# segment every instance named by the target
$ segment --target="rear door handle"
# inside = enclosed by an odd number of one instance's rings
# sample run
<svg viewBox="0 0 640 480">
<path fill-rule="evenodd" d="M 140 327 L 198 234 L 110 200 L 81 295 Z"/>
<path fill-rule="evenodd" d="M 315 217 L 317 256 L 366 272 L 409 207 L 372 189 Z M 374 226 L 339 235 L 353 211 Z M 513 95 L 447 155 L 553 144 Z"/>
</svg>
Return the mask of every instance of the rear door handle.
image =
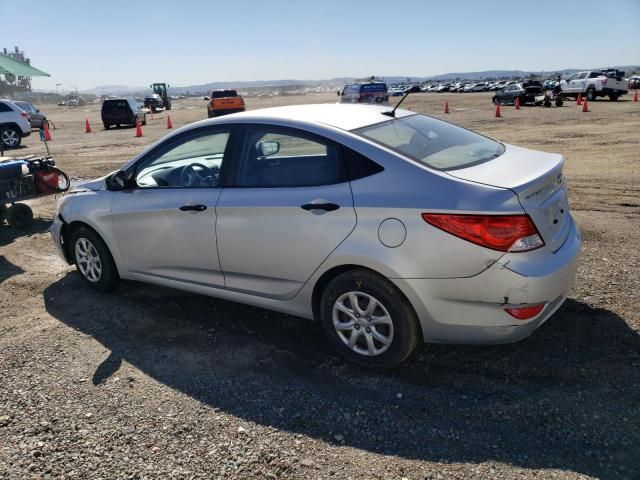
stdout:
<svg viewBox="0 0 640 480">
<path fill-rule="evenodd" d="M 322 210 L 330 212 L 336 210 L 340 208 L 340 206 L 334 203 L 309 203 L 307 204 L 301 205 L 301 208 L 308 211 L 315 210 Z"/>
<path fill-rule="evenodd" d="M 197 205 L 184 205 L 178 208 L 182 211 L 192 211 L 201 212 L 207 209 L 206 205 L 199 204 Z"/>
</svg>

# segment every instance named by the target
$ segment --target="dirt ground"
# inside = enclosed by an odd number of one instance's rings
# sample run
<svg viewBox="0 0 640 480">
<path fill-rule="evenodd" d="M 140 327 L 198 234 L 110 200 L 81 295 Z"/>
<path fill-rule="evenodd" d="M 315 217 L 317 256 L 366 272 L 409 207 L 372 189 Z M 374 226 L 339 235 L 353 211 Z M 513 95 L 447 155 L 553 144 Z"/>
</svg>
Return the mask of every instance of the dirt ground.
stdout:
<svg viewBox="0 0 640 480">
<path fill-rule="evenodd" d="M 566 304 L 533 336 L 513 345 L 489 347 L 423 345 L 409 362 L 392 372 L 371 373 L 345 363 L 329 350 L 318 324 L 237 304 L 131 282 L 123 283 L 114 294 L 98 294 L 85 287 L 74 270 L 56 256 L 48 231 L 54 207 L 53 196 L 32 202 L 38 220 L 25 231 L 0 224 L 0 479 L 51 478 L 105 479 L 228 478 L 399 479 L 500 478 L 640 478 L 640 103 L 596 101 L 585 114 L 572 102 L 560 108 L 502 106 L 503 118 L 496 118 L 487 94 L 414 94 L 405 106 L 478 131 L 505 142 L 565 155 L 572 211 L 584 234 L 583 252 L 575 288 Z M 102 130 L 98 105 L 70 110 L 52 106 L 44 109 L 56 126 L 50 148 L 59 166 L 76 178 L 92 178 L 114 170 L 142 148 L 166 134 L 166 112 L 149 119 L 142 138 L 135 138 L 133 128 Z M 170 113 L 175 128 L 206 117 L 204 100 L 181 100 Z M 247 99 L 248 109 L 281 104 L 334 102 L 334 95 Z M 42 145 L 34 134 L 16 154 L 41 153 Z M 85 118 L 90 120 L 94 133 L 84 134 Z M 445 100 L 452 113 L 442 114 Z"/>
</svg>

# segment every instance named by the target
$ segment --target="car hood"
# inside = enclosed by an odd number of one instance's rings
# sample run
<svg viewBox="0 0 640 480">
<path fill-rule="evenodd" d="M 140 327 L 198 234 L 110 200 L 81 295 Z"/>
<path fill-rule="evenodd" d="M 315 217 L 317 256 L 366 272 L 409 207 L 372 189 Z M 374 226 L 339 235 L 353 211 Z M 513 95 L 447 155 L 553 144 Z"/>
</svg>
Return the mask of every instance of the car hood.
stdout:
<svg viewBox="0 0 640 480">
<path fill-rule="evenodd" d="M 78 193 L 84 191 L 98 191 L 105 188 L 105 180 L 108 175 L 92 180 L 88 181 L 84 181 L 80 183 L 71 182 L 72 185 L 68 193 Z"/>
</svg>

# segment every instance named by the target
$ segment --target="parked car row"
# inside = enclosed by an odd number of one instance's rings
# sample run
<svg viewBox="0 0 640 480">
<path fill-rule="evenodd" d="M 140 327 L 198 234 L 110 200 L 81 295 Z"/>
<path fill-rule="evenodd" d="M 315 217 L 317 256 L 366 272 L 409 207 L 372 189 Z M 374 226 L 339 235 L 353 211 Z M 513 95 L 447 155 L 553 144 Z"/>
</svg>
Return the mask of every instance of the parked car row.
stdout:
<svg viewBox="0 0 640 480">
<path fill-rule="evenodd" d="M 636 76 L 632 77 L 628 80 L 624 78 L 625 72 L 615 69 L 603 69 L 599 70 L 578 72 L 563 80 L 559 78 L 542 80 L 502 80 L 491 82 L 487 81 L 481 82 L 463 82 L 449 83 L 445 82 L 427 83 L 420 87 L 421 92 L 430 93 L 456 92 L 461 93 L 494 91 L 503 93 L 498 98 L 505 97 L 504 93 L 522 90 L 523 83 L 537 82 L 543 91 L 548 90 L 553 90 L 559 86 L 565 96 L 576 97 L 580 94 L 590 101 L 607 96 L 613 102 L 630 89 L 640 88 L 640 77 Z M 389 96 L 396 96 L 403 95 L 411 85 L 391 85 L 389 92 Z"/>
<path fill-rule="evenodd" d="M 23 138 L 30 135 L 32 129 L 41 129 L 48 121 L 45 114 L 29 102 L 0 98 L 0 140 L 3 148 L 14 148 L 20 146 Z"/>
</svg>

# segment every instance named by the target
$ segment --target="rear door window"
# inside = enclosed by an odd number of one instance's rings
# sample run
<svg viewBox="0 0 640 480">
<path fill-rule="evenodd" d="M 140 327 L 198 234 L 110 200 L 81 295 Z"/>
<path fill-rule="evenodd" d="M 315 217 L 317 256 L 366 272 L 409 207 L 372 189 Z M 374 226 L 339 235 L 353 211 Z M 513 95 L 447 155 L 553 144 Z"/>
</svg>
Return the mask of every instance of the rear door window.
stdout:
<svg viewBox="0 0 640 480">
<path fill-rule="evenodd" d="M 266 126 L 248 128 L 241 152 L 241 160 L 237 177 L 237 185 L 243 187 L 295 187 L 328 185 L 346 181 L 346 173 L 343 166 L 339 147 L 327 141 L 295 130 Z"/>
</svg>

